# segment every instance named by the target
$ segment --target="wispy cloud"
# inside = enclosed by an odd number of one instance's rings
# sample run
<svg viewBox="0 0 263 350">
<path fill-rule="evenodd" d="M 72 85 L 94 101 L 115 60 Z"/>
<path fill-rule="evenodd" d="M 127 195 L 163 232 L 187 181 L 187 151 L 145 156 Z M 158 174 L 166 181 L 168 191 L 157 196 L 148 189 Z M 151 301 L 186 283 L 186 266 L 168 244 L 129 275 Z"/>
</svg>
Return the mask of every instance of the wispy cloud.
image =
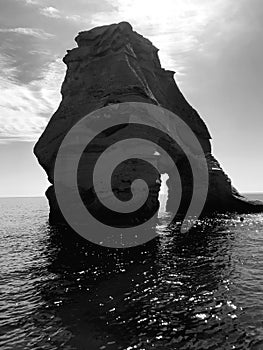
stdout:
<svg viewBox="0 0 263 350">
<path fill-rule="evenodd" d="M 14 33 L 23 35 L 27 35 L 32 36 L 39 39 L 48 39 L 54 37 L 54 35 L 46 32 L 42 29 L 36 28 L 30 28 L 19 27 L 15 28 L 0 28 L 0 32 L 3 33 Z"/>
<path fill-rule="evenodd" d="M 51 7 L 45 7 L 40 10 L 40 13 L 46 16 L 53 18 L 59 18 L 61 17 L 61 13 L 60 12 L 57 8 Z"/>
<path fill-rule="evenodd" d="M 23 1 L 28 5 L 35 5 L 39 4 L 40 1 L 38 0 L 21 0 Z"/>
<path fill-rule="evenodd" d="M 183 75 L 185 68 L 185 58 L 189 52 L 196 50 L 200 44 L 200 36 L 206 30 L 207 25 L 223 14 L 229 0 L 209 0 L 197 1 L 175 0 L 116 0 L 115 2 L 116 8 L 112 11 L 95 13 L 92 17 L 92 26 L 101 25 L 107 23 L 123 21 L 128 21 L 133 25 L 134 29 L 146 36 L 160 49 L 160 57 L 165 68 L 179 71 Z M 176 58 L 174 57 L 176 52 Z"/>
<path fill-rule="evenodd" d="M 79 15 L 67 15 L 66 14 L 65 19 L 74 21 L 78 21 L 79 23 L 83 23 L 83 18 Z"/>
<path fill-rule="evenodd" d="M 218 59 L 226 49 L 238 51 L 232 44 L 236 35 L 240 35 L 240 42 L 245 39 L 250 40 L 252 34 L 247 35 L 247 30 L 261 30 L 261 22 L 251 15 L 259 12 L 248 4 L 244 7 L 245 1 L 232 2 L 225 0 L 114 0 L 114 7 L 111 0 L 88 0 L 78 0 L 74 2 L 58 0 L 54 8 L 51 1 L 43 0 L 22 0 L 14 2 L 18 6 L 17 11 L 21 14 L 20 19 L 21 27 L 16 27 L 12 9 L 5 5 L 5 12 L 9 18 L 9 25 L 14 27 L 0 29 L 5 42 L 1 47 L 3 53 L 9 55 L 9 60 L 1 71 L 1 75 L 7 79 L 1 83 L 1 88 L 6 84 L 5 102 L 4 106 L 10 108 L 10 113 L 14 116 L 15 112 L 6 101 L 14 100 L 13 105 L 20 110 L 26 111 L 24 115 L 34 117 L 50 116 L 54 107 L 59 99 L 59 91 L 65 69 L 62 62 L 51 61 L 53 57 L 62 57 L 67 48 L 72 48 L 74 36 L 81 30 L 85 30 L 95 26 L 125 21 L 129 21 L 135 30 L 147 37 L 160 49 L 159 54 L 163 67 L 177 71 L 177 82 L 185 84 L 184 91 L 189 91 L 200 88 L 198 84 L 188 83 L 191 76 L 201 80 L 200 84 L 205 82 L 196 71 L 213 71 Z M 44 78 L 42 73 L 45 66 L 46 76 L 55 74 L 56 78 Z M 24 95 L 26 100 L 31 101 L 28 105 L 21 103 Z M 32 28 L 28 28 L 27 24 L 29 19 Z M 256 0 L 250 0 L 255 4 L 261 2 Z M 38 110 L 36 106 L 36 99 L 40 105 Z M 29 105 L 35 106 L 32 111 Z M 51 19 L 59 18 L 59 22 Z M 8 114 L 6 110 L 1 116 Z M 1 19 L 5 20 L 3 12 Z M 55 36 L 45 31 L 57 34 Z M 53 40 L 41 40 L 51 38 Z"/>
<path fill-rule="evenodd" d="M 31 141 L 36 140 L 46 125 L 48 119 L 58 104 L 60 99 L 59 86 L 61 85 L 65 71 L 64 66 L 60 60 L 55 60 L 46 67 L 43 79 L 31 81 L 29 84 L 21 84 L 15 79 L 18 73 L 17 68 L 10 68 L 10 57 L 0 55 L 0 70 L 6 74 L 0 77 L 0 88 L 1 92 L 0 99 L 0 139 L 4 142 L 16 140 Z"/>
</svg>

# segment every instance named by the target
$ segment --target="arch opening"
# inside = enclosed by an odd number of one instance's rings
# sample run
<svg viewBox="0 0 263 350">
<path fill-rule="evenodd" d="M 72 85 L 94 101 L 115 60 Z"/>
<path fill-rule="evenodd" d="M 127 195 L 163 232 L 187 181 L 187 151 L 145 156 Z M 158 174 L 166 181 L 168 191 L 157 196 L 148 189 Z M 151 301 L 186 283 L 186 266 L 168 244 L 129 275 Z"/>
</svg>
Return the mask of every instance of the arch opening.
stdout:
<svg viewBox="0 0 263 350">
<path fill-rule="evenodd" d="M 162 174 L 161 175 L 161 186 L 159 191 L 158 200 L 160 204 L 159 210 L 158 213 L 158 217 L 161 217 L 166 214 L 167 210 L 166 209 L 168 199 L 168 195 L 169 189 L 167 185 L 167 180 L 169 179 L 169 175 L 166 173 Z"/>
</svg>

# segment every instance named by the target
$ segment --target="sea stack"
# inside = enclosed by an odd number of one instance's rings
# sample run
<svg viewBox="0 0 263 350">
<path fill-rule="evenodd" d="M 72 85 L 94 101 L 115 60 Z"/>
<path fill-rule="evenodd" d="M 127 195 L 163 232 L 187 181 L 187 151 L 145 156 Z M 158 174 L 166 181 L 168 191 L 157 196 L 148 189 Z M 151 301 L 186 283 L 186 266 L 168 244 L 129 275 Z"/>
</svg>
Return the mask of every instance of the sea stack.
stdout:
<svg viewBox="0 0 263 350">
<path fill-rule="evenodd" d="M 51 185 L 46 192 L 50 207 L 50 222 L 59 223 L 64 221 L 57 203 L 54 188 L 54 165 L 59 147 L 67 132 L 84 116 L 107 105 L 125 102 L 142 102 L 157 105 L 169 110 L 177 115 L 188 125 L 198 138 L 206 157 L 209 173 L 209 186 L 207 200 L 202 213 L 221 212 L 256 212 L 263 211 L 263 203 L 256 201 L 250 201 L 239 194 L 237 190 L 232 187 L 231 181 L 211 152 L 210 134 L 204 122 L 194 108 L 188 103 L 179 89 L 174 79 L 175 72 L 162 68 L 158 56 L 158 49 L 147 39 L 133 30 L 131 25 L 126 22 L 98 27 L 91 30 L 80 32 L 76 38 L 77 47 L 68 51 L 63 60 L 67 67 L 66 75 L 61 89 L 62 99 L 60 104 L 34 148 L 34 152 L 40 164 L 46 172 Z M 156 209 L 159 205 L 158 200 L 159 183 L 157 174 L 156 178 L 150 186 L 151 206 Z M 177 166 L 185 176 L 184 189 L 187 193 L 187 185 L 190 178 L 186 165 L 186 159 L 179 157 Z M 175 191 L 173 182 L 168 179 L 169 197 Z"/>
</svg>

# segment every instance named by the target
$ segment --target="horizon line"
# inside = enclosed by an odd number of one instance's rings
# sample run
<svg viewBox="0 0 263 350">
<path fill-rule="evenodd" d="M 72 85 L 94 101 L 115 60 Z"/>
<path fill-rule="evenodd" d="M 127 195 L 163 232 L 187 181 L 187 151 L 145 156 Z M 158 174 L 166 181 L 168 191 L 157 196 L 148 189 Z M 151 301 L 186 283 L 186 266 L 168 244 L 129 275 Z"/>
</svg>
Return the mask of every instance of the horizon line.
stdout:
<svg viewBox="0 0 263 350">
<path fill-rule="evenodd" d="M 4 195 L 0 195 L 0 199 L 3 198 L 3 199 L 6 198 L 46 198 L 46 196 L 44 195 Z M 263 191 L 244 191 L 240 192 L 242 191 L 238 192 L 242 195 L 249 194 L 263 194 Z"/>
</svg>

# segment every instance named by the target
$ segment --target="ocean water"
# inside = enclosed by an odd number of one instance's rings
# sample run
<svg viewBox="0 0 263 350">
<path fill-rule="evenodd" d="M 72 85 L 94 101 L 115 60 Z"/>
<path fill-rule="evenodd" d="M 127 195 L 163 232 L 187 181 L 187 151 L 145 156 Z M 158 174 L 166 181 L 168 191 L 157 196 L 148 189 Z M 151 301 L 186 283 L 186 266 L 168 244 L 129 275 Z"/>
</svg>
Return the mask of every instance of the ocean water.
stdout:
<svg viewBox="0 0 263 350">
<path fill-rule="evenodd" d="M 166 217 L 162 217 L 158 228 L 159 238 L 143 246 L 129 250 L 114 250 L 98 247 L 85 241 L 66 229 L 50 227 L 48 223 L 48 206 L 45 198 L 0 198 L 0 346 L 1 350 L 52 349 L 118 350 L 147 349 L 171 350 L 178 349 L 230 349 L 263 349 L 263 214 L 243 215 L 244 221 L 237 215 L 215 217 L 201 221 L 188 233 L 182 235 L 177 224 L 169 229 L 165 227 Z M 263 199 L 262 195 L 252 193 L 251 198 Z"/>
</svg>

